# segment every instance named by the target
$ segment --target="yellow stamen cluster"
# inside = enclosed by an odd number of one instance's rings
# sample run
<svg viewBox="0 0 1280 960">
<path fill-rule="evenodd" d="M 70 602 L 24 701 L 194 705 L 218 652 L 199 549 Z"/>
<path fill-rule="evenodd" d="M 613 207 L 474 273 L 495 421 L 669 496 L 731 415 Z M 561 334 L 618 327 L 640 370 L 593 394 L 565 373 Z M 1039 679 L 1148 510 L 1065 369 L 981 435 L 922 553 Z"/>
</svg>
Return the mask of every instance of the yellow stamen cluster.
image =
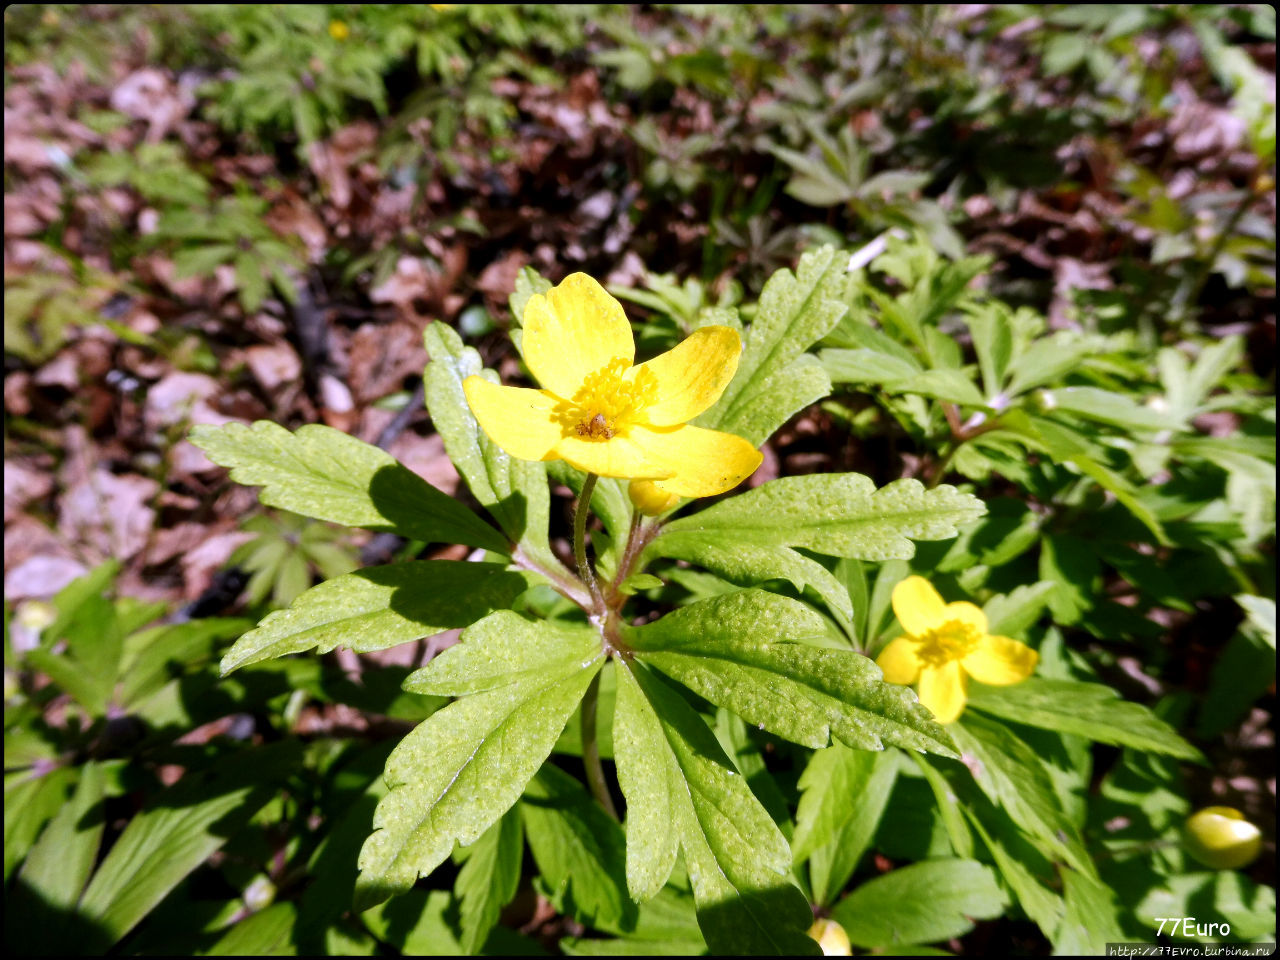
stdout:
<svg viewBox="0 0 1280 960">
<path fill-rule="evenodd" d="M 982 637 L 981 633 L 971 624 L 956 620 L 949 620 L 937 627 L 928 631 L 919 638 L 919 646 L 916 651 L 916 656 L 925 666 L 936 667 L 962 659 L 976 648 Z"/>
<path fill-rule="evenodd" d="M 630 425 L 636 421 L 641 411 L 656 398 L 657 382 L 648 370 L 637 368 L 633 377 L 627 380 L 623 376 L 632 368 L 628 359 L 616 357 L 602 368 L 588 375 L 570 400 L 559 402 L 553 410 L 565 437 L 574 436 L 588 440 L 603 441 L 625 434 Z"/>
</svg>

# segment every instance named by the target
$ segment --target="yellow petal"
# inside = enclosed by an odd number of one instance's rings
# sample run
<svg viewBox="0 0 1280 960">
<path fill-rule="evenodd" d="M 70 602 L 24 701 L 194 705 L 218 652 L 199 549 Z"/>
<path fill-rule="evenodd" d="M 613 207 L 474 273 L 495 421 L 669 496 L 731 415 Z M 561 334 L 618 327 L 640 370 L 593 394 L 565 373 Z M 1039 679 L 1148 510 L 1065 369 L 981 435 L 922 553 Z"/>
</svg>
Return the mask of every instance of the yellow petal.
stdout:
<svg viewBox="0 0 1280 960">
<path fill-rule="evenodd" d="M 669 474 L 654 485 L 664 492 L 685 497 L 703 497 L 716 495 L 734 487 L 757 469 L 762 461 L 762 454 L 746 440 L 735 435 L 687 425 L 664 429 L 651 429 L 641 426 L 633 426 L 628 434 L 644 451 L 648 459 L 667 468 Z"/>
<path fill-rule="evenodd" d="M 1006 685 L 1020 682 L 1030 677 L 1038 661 L 1038 653 L 1027 645 L 1009 638 L 998 636 L 985 636 L 978 646 L 960 662 L 967 674 L 980 682 L 995 685 Z"/>
<path fill-rule="evenodd" d="M 673 349 L 634 368 L 628 379 L 645 369 L 655 377 L 657 399 L 645 408 L 643 417 L 654 426 L 673 426 L 693 419 L 717 401 L 735 374 L 741 353 L 741 339 L 736 331 L 726 326 L 707 326 L 699 329 Z"/>
<path fill-rule="evenodd" d="M 882 650 L 876 660 L 877 665 L 882 669 L 885 682 L 899 684 L 910 684 L 916 681 L 920 673 L 921 664 L 915 654 L 918 644 L 904 636 L 893 640 Z"/>
<path fill-rule="evenodd" d="M 630 327 L 620 303 L 593 279 L 582 273 L 574 273 L 545 294 L 530 297 L 524 312 L 522 345 L 526 364 L 541 385 L 562 398 L 571 399 L 586 377 L 604 367 L 613 359 L 623 357 L 628 365 L 634 360 L 634 344 Z"/>
<path fill-rule="evenodd" d="M 965 678 L 959 663 L 952 661 L 937 667 L 926 667 L 921 672 L 918 689 L 919 699 L 933 714 L 940 723 L 949 723 L 957 719 L 963 710 L 966 702 Z"/>
<path fill-rule="evenodd" d="M 919 576 L 909 576 L 894 587 L 891 599 L 893 610 L 902 628 L 908 636 L 919 637 L 944 623 L 947 606 L 929 581 Z"/>
<path fill-rule="evenodd" d="M 525 460 L 542 460 L 561 439 L 562 429 L 552 412 L 558 400 L 544 391 L 496 385 L 479 376 L 470 376 L 463 381 L 464 391 L 471 409 L 480 425 L 490 439 L 510 455 Z"/>
<path fill-rule="evenodd" d="M 649 457 L 647 451 L 631 437 L 619 435 L 606 440 L 583 439 L 575 436 L 559 438 L 550 459 L 561 458 L 579 470 L 607 477 L 646 479 L 654 480 L 669 477 L 672 471 L 664 464 Z"/>
<path fill-rule="evenodd" d="M 986 635 L 988 627 L 988 621 L 984 612 L 974 604 L 966 601 L 960 601 L 947 604 L 942 618 L 949 623 L 957 621 L 968 625 L 976 635 Z"/>
</svg>

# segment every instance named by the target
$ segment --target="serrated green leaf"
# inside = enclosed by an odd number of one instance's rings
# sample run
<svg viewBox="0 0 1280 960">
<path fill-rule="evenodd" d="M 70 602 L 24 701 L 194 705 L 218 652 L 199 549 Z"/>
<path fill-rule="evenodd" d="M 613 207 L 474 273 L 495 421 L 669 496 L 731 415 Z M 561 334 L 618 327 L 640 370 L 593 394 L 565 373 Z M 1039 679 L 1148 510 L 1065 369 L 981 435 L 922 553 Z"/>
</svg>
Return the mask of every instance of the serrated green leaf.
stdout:
<svg viewBox="0 0 1280 960">
<path fill-rule="evenodd" d="M 293 940 L 298 911 L 296 904 L 286 901 L 273 904 L 234 923 L 227 931 L 207 952 L 208 956 L 238 956 L 242 957 L 295 956 L 300 952 Z"/>
<path fill-rule="evenodd" d="M 272 612 L 253 630 L 241 637 L 224 657 L 220 669 L 225 674 L 243 665 L 315 648 L 323 654 L 342 644 L 360 653 L 378 650 L 471 624 L 495 610 L 506 607 L 530 585 L 523 574 L 505 571 L 500 564 L 423 560 L 372 568 L 328 580 L 305 592 L 287 610 Z"/>
<path fill-rule="evenodd" d="M 524 842 L 520 819 L 513 809 L 492 825 L 470 849 L 470 854 L 460 869 L 454 885 L 454 893 L 460 904 L 459 917 L 462 947 L 466 954 L 477 954 L 498 921 L 501 909 L 512 900 L 517 892 L 520 880 Z"/>
<path fill-rule="evenodd" d="M 375 830 L 361 850 L 356 902 L 366 907 L 404 891 L 448 856 L 455 842 L 471 845 L 518 800 L 526 785 L 545 760 L 605 657 L 598 635 L 592 629 L 526 621 L 526 629 L 560 641 L 553 658 L 545 659 L 540 670 L 513 668 L 508 682 L 499 686 L 504 654 L 509 650 L 501 632 L 487 628 L 464 639 L 415 675 L 415 686 L 437 690 L 452 689 L 452 684 L 479 684 L 484 692 L 471 694 L 430 716 L 401 742 L 389 758 L 384 777 L 391 789 L 379 804 L 374 819 Z"/>
<path fill-rule="evenodd" d="M 524 311 L 529 299 L 536 294 L 542 294 L 552 289 L 552 283 L 544 278 L 530 267 L 526 266 L 519 269 L 513 291 L 509 298 L 509 306 L 516 323 L 522 325 Z"/>
<path fill-rule="evenodd" d="M 241 752 L 209 774 L 187 773 L 177 785 L 156 795 L 152 804 L 132 819 L 93 876 L 80 903 L 79 913 L 94 926 L 98 942 L 79 945 L 87 952 L 100 952 L 121 939 L 185 877 L 239 830 L 277 791 L 276 782 L 292 770 L 300 756 L 297 742 L 286 741 L 269 747 L 259 747 L 250 758 Z"/>
<path fill-rule="evenodd" d="M 1152 407 L 1142 406 L 1126 395 L 1093 387 L 1073 386 L 1046 391 L 1043 402 L 1051 409 L 1065 412 L 1094 421 L 1119 427 L 1144 431 L 1172 430 L 1178 427 L 1176 418 L 1167 413 L 1158 411 Z"/>
<path fill-rule="evenodd" d="M 65 804 L 75 780 L 74 769 L 60 766 L 37 778 L 26 771 L 6 774 L 5 787 L 4 848 L 4 871 L 6 883 L 14 870 L 26 857 L 41 831 Z"/>
<path fill-rule="evenodd" d="M 972 860 L 956 859 L 936 859 L 910 865 L 865 882 L 833 909 L 832 917 L 842 925 L 854 945 L 868 948 L 899 944 L 930 943 L 961 936 L 973 929 L 975 919 L 988 919 L 1000 916 L 1007 902 L 991 868 Z"/>
<path fill-rule="evenodd" d="M 980 711 L 1006 720 L 1083 737 L 1099 742 L 1151 751 L 1194 761 L 1204 761 L 1201 753 L 1146 707 L 1123 699 L 1112 688 L 1099 684 L 1034 677 L 1021 683 L 1005 687 L 991 687 L 975 683 L 969 690 L 969 705 Z"/>
<path fill-rule="evenodd" d="M 1084 357 L 1100 349 L 1094 340 L 1081 340 L 1077 334 L 1061 331 L 1050 336 L 1037 340 L 1023 353 L 1012 360 L 1008 369 L 1009 381 L 1007 393 L 1011 398 L 1038 386 L 1055 381 L 1077 366 Z"/>
<path fill-rule="evenodd" d="M 899 394 L 914 394 L 972 407 L 985 407 L 985 399 L 972 380 L 960 370 L 945 368 L 936 368 L 918 373 L 908 379 L 885 383 L 884 388 L 889 392 Z"/>
<path fill-rule="evenodd" d="M 311 423 L 293 433 L 269 421 L 258 421 L 251 427 L 233 423 L 222 427 L 198 426 L 191 431 L 191 442 L 202 449 L 212 461 L 230 469 L 233 481 L 263 487 L 260 496 L 262 503 L 323 520 L 380 531 L 390 531 L 429 542 L 460 543 L 506 553 L 510 548 L 504 537 L 456 501 L 417 476 L 380 449 L 326 426 Z"/>
<path fill-rule="evenodd" d="M 1008 310 L 1003 304 L 985 305 L 981 309 L 976 308 L 967 312 L 966 321 L 969 328 L 978 360 L 985 392 L 988 398 L 994 398 L 1000 393 L 1009 364 L 1014 354 L 1014 335 Z"/>
<path fill-rule="evenodd" d="M 894 481 L 877 491 L 870 478 L 853 473 L 812 475 L 782 478 L 668 524 L 646 553 L 662 555 L 667 538 L 680 537 L 718 541 L 728 546 L 741 542 L 765 547 L 800 546 L 827 555 L 869 560 L 909 559 L 916 552 L 911 540 L 936 540 L 956 536 L 958 525 L 975 520 L 986 511 L 980 500 L 945 484 L 928 491 L 919 481 L 908 479 Z"/>
<path fill-rule="evenodd" d="M 872 838 L 897 770 L 897 756 L 891 751 L 854 750 L 837 743 L 814 752 L 798 782 L 801 793 L 796 812 L 796 826 L 791 846 L 795 863 L 802 863 L 817 849 L 839 838 L 846 824 L 856 818 L 865 821 L 863 850 Z"/>
<path fill-rule="evenodd" d="M 834 738 L 852 747 L 878 751 L 886 743 L 955 757 L 945 730 L 904 686 L 884 683 L 874 662 L 861 654 L 788 642 L 816 634 L 823 628 L 820 618 L 805 604 L 764 591 L 748 590 L 705 600 L 676 610 L 649 625 L 623 629 L 624 642 L 644 661 L 711 701 L 784 738 L 812 747 L 826 747 Z"/>
<path fill-rule="evenodd" d="M 1031 748 L 1002 725 L 970 713 L 948 728 L 977 784 L 992 802 L 1003 809 L 1045 855 L 1091 876 L 1096 876 L 1096 870 L 1084 847 L 1078 831 L 1059 805 L 1048 773 Z"/>
<path fill-rule="evenodd" d="M 589 927 L 613 934 L 627 934 L 636 926 L 637 906 L 628 895 L 625 868 L 625 842 L 622 827 L 614 821 L 575 778 L 547 763 L 530 782 L 521 801 L 520 808 L 532 852 L 549 897 L 557 909 Z"/>
<path fill-rule="evenodd" d="M 1034 584 L 1020 586 L 1006 594 L 997 594 L 990 598 L 982 608 L 988 619 L 988 629 L 991 634 L 1016 637 L 1022 634 L 1037 621 L 1051 594 L 1056 588 L 1056 584 L 1046 581 L 1040 581 Z"/>
<path fill-rule="evenodd" d="M 102 765 L 92 761 L 82 766 L 75 793 L 50 821 L 24 862 L 15 886 L 14 900 L 7 905 L 25 919 L 11 927 L 10 948 L 19 943 L 19 953 L 56 953 L 61 950 L 74 951 L 76 944 L 68 941 L 68 929 L 58 923 L 58 916 L 73 913 L 96 860 L 105 822 L 102 806 L 106 781 Z"/>
<path fill-rule="evenodd" d="M 795 272 L 779 270 L 765 283 L 754 320 L 748 334 L 737 374 L 716 405 L 698 420 L 704 425 L 748 437 L 753 443 L 760 443 L 793 412 L 814 399 L 803 399 L 825 387 L 824 397 L 831 387 L 825 372 L 815 359 L 793 364 L 808 348 L 828 334 L 847 308 L 841 298 L 844 287 L 844 261 L 831 246 L 804 254 Z"/>
<path fill-rule="evenodd" d="M 831 380 L 821 362 L 815 357 L 807 354 L 798 357 L 772 374 L 758 377 L 754 388 L 749 395 L 742 395 L 731 420 L 727 420 L 719 425 L 719 429 L 739 435 L 758 447 L 795 414 L 806 407 L 830 395 L 832 388 Z"/>
<path fill-rule="evenodd" d="M 480 375 L 498 383 L 495 373 L 485 370 L 478 352 L 464 345 L 457 333 L 443 323 L 428 325 L 424 337 L 431 360 L 425 371 L 426 402 L 434 425 L 443 440 L 449 457 L 478 501 L 488 510 L 500 526 L 531 558 L 552 569 L 561 569 L 547 540 L 550 500 L 544 463 L 513 458 L 489 439 L 479 426 L 467 402 L 461 383 L 469 376 Z"/>
<path fill-rule="evenodd" d="M 909 362 L 898 356 L 867 348 L 852 349 L 825 349 L 821 351 L 820 358 L 824 368 L 833 382 L 863 384 L 892 384 L 905 381 L 920 372 L 918 364 Z"/>
<path fill-rule="evenodd" d="M 841 893 L 866 851 L 872 844 L 891 795 L 898 771 L 898 756 L 892 751 L 871 753 L 871 771 L 850 801 L 849 815 L 833 833 L 831 840 L 815 849 L 808 859 L 809 875 L 814 903 L 828 905 Z"/>
<path fill-rule="evenodd" d="M 1025 863 L 1008 848 L 1006 835 L 994 834 L 988 831 L 971 804 L 961 804 L 957 807 L 967 818 L 989 851 L 1001 876 L 1028 917 L 1039 926 L 1046 938 L 1051 937 L 1058 929 L 1065 912 L 1065 904 L 1061 896 L 1049 889 Z M 997 812 L 1016 834 L 1017 829 L 1008 819 L 1007 815 Z M 1033 857 L 1039 858 L 1039 854 L 1024 841 L 1021 841 Z M 1056 874 L 1046 861 L 1042 861 L 1053 876 L 1044 878 L 1050 882 Z"/>
<path fill-rule="evenodd" d="M 599 632 L 586 626 L 558 624 L 528 619 L 509 610 L 499 610 L 465 630 L 461 640 L 405 679 L 403 686 L 409 692 L 445 696 L 461 696 L 488 691 L 518 682 L 537 680 L 577 657 L 584 661 L 596 659 L 602 650 Z"/>
<path fill-rule="evenodd" d="M 713 954 L 775 953 L 785 955 L 815 955 L 818 945 L 804 934 L 813 917 L 803 896 L 787 879 L 792 859 L 784 837 L 737 772 L 707 726 L 682 697 L 640 663 L 619 661 L 614 737 L 618 776 L 627 804 L 627 880 L 633 898 L 646 900 L 660 889 L 674 865 L 678 850 L 683 849 L 702 932 Z"/>
<path fill-rule="evenodd" d="M 716 573 L 733 583 L 743 586 L 754 586 L 771 579 L 786 579 L 800 591 L 811 586 L 835 613 L 847 620 L 852 619 L 853 609 L 848 592 L 824 566 L 786 546 L 769 547 L 707 539 L 694 535 L 684 536 L 676 535 L 660 540 L 654 552 L 667 558 L 692 562 Z"/>
<path fill-rule="evenodd" d="M 1119 917 L 1115 893 L 1096 877 L 1087 876 L 1070 869 L 1062 869 L 1060 873 L 1064 892 L 1065 914 L 1058 929 L 1051 938 L 1056 955 L 1067 956 L 1102 955 L 1106 953 L 1108 942 L 1120 942 L 1126 939 Z"/>
</svg>

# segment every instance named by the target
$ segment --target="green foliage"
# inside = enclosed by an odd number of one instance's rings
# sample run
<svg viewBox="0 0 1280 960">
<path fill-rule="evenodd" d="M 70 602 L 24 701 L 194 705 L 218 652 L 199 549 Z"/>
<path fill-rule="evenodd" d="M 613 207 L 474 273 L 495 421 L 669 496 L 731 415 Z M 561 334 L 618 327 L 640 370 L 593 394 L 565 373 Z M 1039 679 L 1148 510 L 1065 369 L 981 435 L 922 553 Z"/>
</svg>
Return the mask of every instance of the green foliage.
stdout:
<svg viewBox="0 0 1280 960">
<path fill-rule="evenodd" d="M 202 342 L 169 278 L 233 279 L 239 310 L 200 303 L 202 318 L 249 317 L 233 349 L 296 308 L 303 274 L 339 326 L 357 316 L 403 255 L 440 265 L 441 293 L 426 334 L 425 405 L 466 490 L 448 497 L 379 449 L 323 425 L 197 427 L 191 439 L 275 510 L 243 521 L 249 619 L 204 619 L 114 594 L 120 566 L 107 563 L 42 605 L 6 606 L 5 867 L 9 951 L 197 955 L 537 954 L 554 928 L 567 955 L 811 954 L 814 914 L 837 919 L 856 948 L 881 953 L 968 952 L 1038 927 L 1040 952 L 1095 954 L 1109 941 L 1154 939 L 1162 916 L 1231 924 L 1234 939 L 1274 939 L 1274 893 L 1264 869 L 1207 872 L 1183 852 L 1181 826 L 1212 772 L 1215 797 L 1275 681 L 1275 416 L 1272 366 L 1241 323 L 1274 288 L 1274 102 L 1265 57 L 1275 13 L 1262 5 L 982 8 L 939 5 L 219 5 L 113 9 L 54 4 L 5 10 L 7 86 L 50 114 L 14 131 L 5 184 L 19 193 L 5 282 L 6 354 L 15 371 L 80 357 L 77 331 L 101 324 L 124 342 L 111 365 L 138 371 L 132 348 L 213 372 L 223 355 Z M 698 422 L 770 447 L 758 486 L 640 518 L 621 479 L 601 479 L 589 504 L 591 577 L 574 568 L 564 522 L 586 478 L 565 464 L 515 460 L 486 437 L 465 401 L 465 377 L 510 378 L 494 284 L 446 261 L 460 254 L 504 277 L 517 250 L 553 269 L 617 269 L 644 357 L 711 323 L 742 332 L 738 376 Z M 908 629 L 890 597 L 911 573 L 984 610 L 991 630 L 1037 651 L 1036 676 L 1004 687 L 968 682 L 962 718 L 945 726 L 869 658 Z M 181 94 L 176 127 L 129 111 L 107 93 L 142 64 Z M 403 537 L 397 563 L 358 570 L 351 540 L 332 523 Z M 517 354 L 525 304 L 552 283 L 523 266 L 508 303 Z M 45 441 L 40 411 L 61 394 L 13 381 L 37 409 L 5 420 Z M 317 214 L 321 248 L 279 225 L 285 206 Z M 534 939 L 513 932 L 535 901 L 564 918 Z M 161 320 L 154 336 L 115 321 L 124 300 Z M 1195 109 L 1194 133 L 1224 138 L 1210 151 L 1176 133 Z M 355 122 L 376 135 L 349 156 L 342 140 Z M 334 175 L 350 179 L 353 202 L 328 204 Z M 592 225 L 596 196 L 614 203 L 610 221 Z"/>
<path fill-rule="evenodd" d="M 913 864 L 863 884 L 833 911 L 833 916 L 845 929 L 852 943 L 861 947 L 902 946 L 931 943 L 961 936 L 972 929 L 974 920 L 999 916 L 1006 904 L 1006 899 L 997 882 L 994 870 L 975 861 L 960 859 L 935 859 Z"/>
<path fill-rule="evenodd" d="M 257 535 L 234 551 L 229 561 L 251 575 L 246 590 L 246 601 L 254 607 L 270 597 L 274 606 L 286 606 L 313 583 L 313 569 L 324 578 L 334 578 L 350 572 L 356 567 L 356 559 L 346 544 L 341 530 L 318 523 L 308 523 L 293 515 L 251 517 L 241 525 L 241 529 Z"/>
<path fill-rule="evenodd" d="M 325 426 L 308 425 L 292 433 L 270 422 L 260 421 L 250 428 L 235 424 L 219 428 L 196 428 L 191 438 L 215 462 L 232 469 L 232 477 L 239 482 L 263 486 L 263 503 L 325 520 L 375 530 L 396 530 L 429 542 L 460 542 L 503 552 L 505 543 L 491 527 L 377 448 Z"/>
<path fill-rule="evenodd" d="M 117 282 L 109 275 L 67 258 L 53 257 L 45 269 L 10 272 L 6 266 L 4 282 L 4 350 L 32 363 L 39 363 L 52 357 L 67 341 L 75 329 L 102 322 L 98 309 L 116 292 Z"/>
<path fill-rule="evenodd" d="M 219 198 L 211 207 L 174 206 L 162 215 L 152 236 L 153 242 L 172 249 L 175 275 L 181 277 L 210 276 L 218 266 L 227 265 L 233 268 L 239 302 L 246 312 L 256 312 L 273 289 L 289 303 L 297 299 L 296 272 L 304 265 L 295 242 L 278 235 L 263 219 L 268 205 L 262 198 L 241 194 Z"/>
</svg>

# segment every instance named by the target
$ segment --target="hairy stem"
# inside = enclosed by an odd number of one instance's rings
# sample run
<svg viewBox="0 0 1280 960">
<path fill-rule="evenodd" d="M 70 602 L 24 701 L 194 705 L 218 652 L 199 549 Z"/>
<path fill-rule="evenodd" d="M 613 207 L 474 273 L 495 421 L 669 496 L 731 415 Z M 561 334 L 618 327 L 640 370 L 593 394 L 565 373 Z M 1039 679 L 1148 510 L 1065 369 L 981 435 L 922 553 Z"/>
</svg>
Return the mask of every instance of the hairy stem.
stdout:
<svg viewBox="0 0 1280 960">
<path fill-rule="evenodd" d="M 594 571 L 588 563 L 586 555 L 586 526 L 589 515 L 589 505 L 598 477 L 593 473 L 588 473 L 575 509 L 574 520 L 574 554 L 579 576 L 587 586 L 598 608 L 600 604 L 600 592 Z"/>
<path fill-rule="evenodd" d="M 581 727 L 582 754 L 586 775 L 592 794 L 614 821 L 619 819 L 616 809 L 606 783 L 600 757 L 597 732 L 597 713 L 600 672 L 596 672 L 590 683 L 581 705 Z"/>
</svg>

